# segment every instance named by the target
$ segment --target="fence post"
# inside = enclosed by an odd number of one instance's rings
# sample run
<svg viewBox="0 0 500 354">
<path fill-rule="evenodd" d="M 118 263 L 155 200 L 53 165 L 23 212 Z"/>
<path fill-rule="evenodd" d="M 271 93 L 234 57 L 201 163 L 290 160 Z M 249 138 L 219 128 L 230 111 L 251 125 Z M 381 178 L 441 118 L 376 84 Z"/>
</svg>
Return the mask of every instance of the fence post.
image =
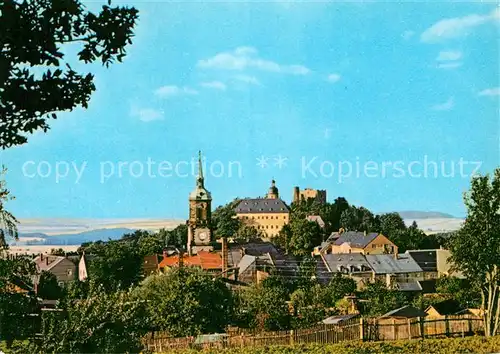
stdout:
<svg viewBox="0 0 500 354">
<path fill-rule="evenodd" d="M 360 326 L 359 324 L 360 330 L 360 340 L 363 341 L 364 341 L 364 321 L 362 317 L 360 319 Z"/>
<path fill-rule="evenodd" d="M 396 324 L 396 320 L 394 317 L 392 320 L 393 338 L 393 340 L 397 340 L 397 335 Z"/>
<path fill-rule="evenodd" d="M 408 339 L 410 340 L 412 339 L 411 330 L 411 319 L 409 318 L 407 319 L 408 329 Z"/>
<path fill-rule="evenodd" d="M 425 339 L 425 331 L 424 318 L 420 317 L 418 317 L 420 331 L 420 335 L 422 339 Z"/>
<path fill-rule="evenodd" d="M 445 324 L 446 336 L 448 337 L 450 336 L 449 323 L 449 319 L 447 315 L 445 315 Z"/>
<path fill-rule="evenodd" d="M 294 343 L 294 330 L 292 330 L 294 329 L 290 330 L 290 345 L 293 345 Z"/>
</svg>

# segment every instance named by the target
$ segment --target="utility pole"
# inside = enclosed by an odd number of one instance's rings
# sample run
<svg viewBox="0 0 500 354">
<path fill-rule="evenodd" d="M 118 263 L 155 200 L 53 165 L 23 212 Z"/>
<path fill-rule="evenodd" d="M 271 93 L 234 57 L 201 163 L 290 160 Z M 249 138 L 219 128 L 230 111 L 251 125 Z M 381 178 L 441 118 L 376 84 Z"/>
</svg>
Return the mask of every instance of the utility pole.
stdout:
<svg viewBox="0 0 500 354">
<path fill-rule="evenodd" d="M 178 258 L 178 267 L 181 268 L 182 268 L 184 264 L 183 255 L 184 253 L 182 248 L 181 246 L 179 250 L 178 248 L 179 257 Z"/>
</svg>

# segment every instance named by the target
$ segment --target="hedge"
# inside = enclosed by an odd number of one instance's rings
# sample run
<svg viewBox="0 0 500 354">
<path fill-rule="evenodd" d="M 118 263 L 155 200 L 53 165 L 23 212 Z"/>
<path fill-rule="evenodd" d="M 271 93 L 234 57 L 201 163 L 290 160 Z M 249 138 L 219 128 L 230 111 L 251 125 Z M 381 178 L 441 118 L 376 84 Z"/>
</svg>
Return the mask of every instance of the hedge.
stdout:
<svg viewBox="0 0 500 354">
<path fill-rule="evenodd" d="M 349 342 L 340 344 L 324 345 L 271 346 L 258 348 L 224 349 L 210 349 L 201 351 L 193 350 L 179 350 L 164 352 L 166 354 L 192 354 L 199 353 L 206 354 L 210 353 L 233 354 L 293 354 L 297 353 L 320 354 L 359 354 L 392 353 L 431 354 L 479 353 L 496 353 L 500 352 L 500 336 L 488 338 L 477 336 L 474 337 L 416 340 L 405 340 L 385 342 Z"/>
</svg>

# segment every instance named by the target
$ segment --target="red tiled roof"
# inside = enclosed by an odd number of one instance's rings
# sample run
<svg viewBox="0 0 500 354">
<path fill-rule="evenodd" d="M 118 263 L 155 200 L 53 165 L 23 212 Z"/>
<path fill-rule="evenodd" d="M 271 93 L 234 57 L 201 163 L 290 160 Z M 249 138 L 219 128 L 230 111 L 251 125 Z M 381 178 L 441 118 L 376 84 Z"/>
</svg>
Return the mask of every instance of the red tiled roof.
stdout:
<svg viewBox="0 0 500 354">
<path fill-rule="evenodd" d="M 197 254 L 192 256 L 184 255 L 183 260 L 184 265 L 189 266 L 197 266 L 203 269 L 218 269 L 222 268 L 222 259 L 220 254 L 206 251 L 199 251 Z M 173 256 L 165 257 L 158 265 L 159 268 L 177 266 L 179 262 L 179 258 L 178 254 Z"/>
</svg>

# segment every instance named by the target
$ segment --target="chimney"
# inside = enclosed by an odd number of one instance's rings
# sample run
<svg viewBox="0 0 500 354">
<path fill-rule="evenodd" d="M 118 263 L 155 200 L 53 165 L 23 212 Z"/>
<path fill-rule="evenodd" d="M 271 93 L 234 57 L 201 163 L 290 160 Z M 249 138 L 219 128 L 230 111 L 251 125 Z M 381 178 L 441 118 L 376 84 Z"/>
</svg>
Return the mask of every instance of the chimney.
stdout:
<svg viewBox="0 0 500 354">
<path fill-rule="evenodd" d="M 226 237 L 222 237 L 222 271 L 223 273 L 227 271 L 228 267 L 228 248 L 227 239 Z"/>
</svg>

